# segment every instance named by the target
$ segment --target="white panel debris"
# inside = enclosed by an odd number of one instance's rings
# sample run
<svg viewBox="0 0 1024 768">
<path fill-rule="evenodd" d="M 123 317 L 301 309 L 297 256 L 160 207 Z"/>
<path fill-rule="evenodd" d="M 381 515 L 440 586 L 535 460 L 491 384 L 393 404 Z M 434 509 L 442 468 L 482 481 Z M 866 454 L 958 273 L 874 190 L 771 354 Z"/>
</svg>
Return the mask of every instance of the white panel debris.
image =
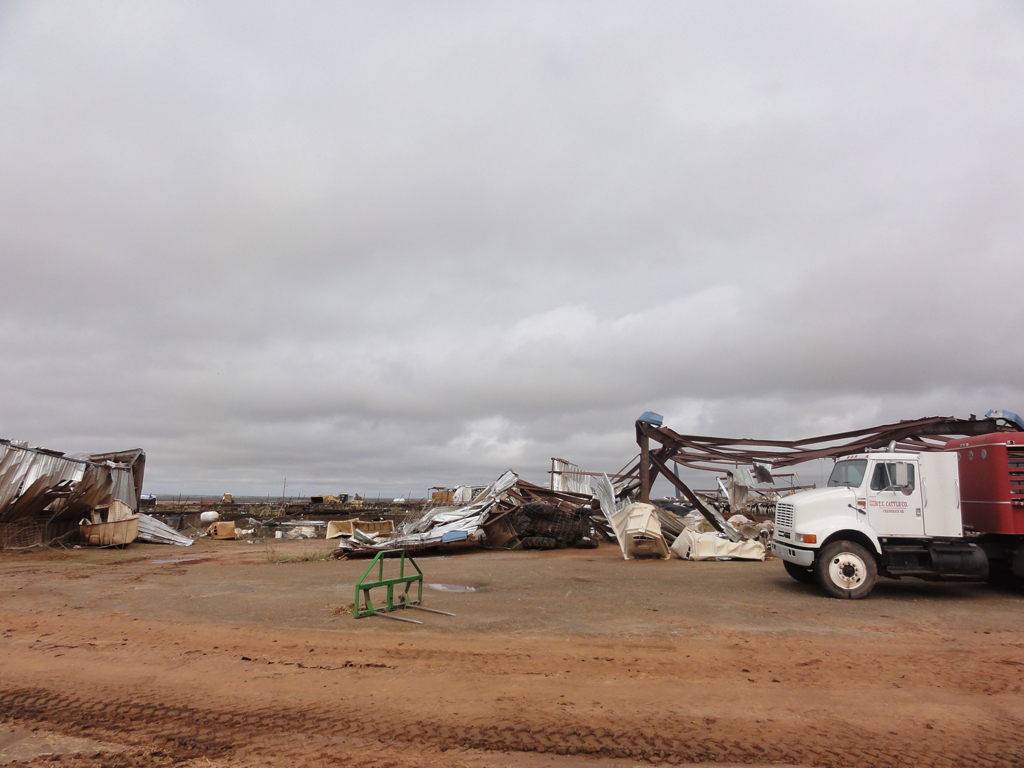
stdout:
<svg viewBox="0 0 1024 768">
<path fill-rule="evenodd" d="M 672 553 L 684 560 L 736 559 L 747 560 L 765 560 L 766 552 L 764 544 L 757 540 L 748 540 L 737 542 L 730 541 L 718 532 L 702 533 L 686 529 L 679 535 L 671 548 Z"/>
<path fill-rule="evenodd" d="M 638 502 L 628 505 L 617 511 L 611 517 L 612 525 L 624 558 L 628 560 L 637 557 L 656 557 L 667 560 L 671 557 L 668 546 L 663 536 L 657 508 L 652 505 Z"/>
<path fill-rule="evenodd" d="M 606 474 L 602 474 L 596 481 L 593 493 L 594 497 L 600 505 L 601 511 L 610 526 L 614 532 L 613 516 L 618 511 L 628 505 L 629 502 L 625 500 L 616 500 L 615 489 Z"/>
<path fill-rule="evenodd" d="M 473 489 L 469 486 L 460 486 L 454 491 L 453 498 L 453 504 L 460 506 L 470 503 L 473 499 Z"/>
</svg>

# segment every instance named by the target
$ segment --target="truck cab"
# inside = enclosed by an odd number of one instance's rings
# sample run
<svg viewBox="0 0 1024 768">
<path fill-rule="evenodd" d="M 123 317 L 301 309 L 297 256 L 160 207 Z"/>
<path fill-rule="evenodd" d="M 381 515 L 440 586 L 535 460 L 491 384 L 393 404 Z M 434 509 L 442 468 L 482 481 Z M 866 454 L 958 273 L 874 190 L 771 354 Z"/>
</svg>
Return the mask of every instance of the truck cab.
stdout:
<svg viewBox="0 0 1024 768">
<path fill-rule="evenodd" d="M 857 599 L 870 593 L 879 575 L 895 578 L 910 576 L 927 579 L 980 579 L 988 575 L 985 554 L 974 541 L 965 540 L 960 507 L 958 454 L 954 452 L 873 452 L 847 456 L 837 461 L 825 488 L 798 493 L 778 501 L 771 551 L 783 560 L 788 573 L 800 582 L 817 583 L 833 597 Z"/>
</svg>

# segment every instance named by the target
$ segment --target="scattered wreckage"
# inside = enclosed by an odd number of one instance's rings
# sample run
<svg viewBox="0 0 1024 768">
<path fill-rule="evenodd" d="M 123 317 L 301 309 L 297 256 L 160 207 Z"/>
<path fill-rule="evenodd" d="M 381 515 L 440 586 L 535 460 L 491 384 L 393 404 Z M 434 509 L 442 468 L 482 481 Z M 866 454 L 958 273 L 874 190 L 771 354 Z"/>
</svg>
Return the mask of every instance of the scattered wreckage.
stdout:
<svg viewBox="0 0 1024 768">
<path fill-rule="evenodd" d="M 568 547 L 597 547 L 597 538 L 618 542 L 626 559 L 637 557 L 660 557 L 667 560 L 674 554 L 685 559 L 718 558 L 765 559 L 764 536 L 755 528 L 750 536 L 741 532 L 722 519 L 725 526 L 734 531 L 738 541 L 724 543 L 730 546 L 708 544 L 708 538 L 719 539 L 703 518 L 679 507 L 675 510 L 616 498 L 614 487 L 605 475 L 596 480 L 596 489 L 585 492 L 581 482 L 574 490 L 547 488 L 525 481 L 510 469 L 464 506 L 436 506 L 392 531 L 360 527 L 359 521 L 331 524 L 340 537 L 334 556 L 339 558 L 374 554 L 389 550 L 418 551 L 429 550 L 442 551 L 484 546 L 497 549 L 550 549 Z M 705 542 L 700 546 L 673 547 L 685 532 L 684 542 Z"/>
<path fill-rule="evenodd" d="M 563 459 L 552 459 L 550 488 L 533 485 L 509 470 L 464 506 L 438 506 L 400 525 L 394 532 L 361 530 L 356 524 L 340 541 L 335 556 L 342 557 L 399 549 L 412 551 L 480 546 L 514 549 L 591 545 L 595 536 L 618 542 L 624 558 L 744 559 L 763 560 L 772 531 L 775 504 L 781 494 L 803 489 L 794 473 L 781 471 L 812 460 L 833 458 L 870 449 L 932 450 L 944 444 L 949 435 L 975 435 L 995 431 L 1000 415 L 994 411 L 981 420 L 933 417 L 791 441 L 739 439 L 679 434 L 663 425 L 661 416 L 648 411 L 635 422 L 639 455 L 632 464 L 612 475 L 588 472 Z M 679 468 L 725 472 L 726 480 L 722 485 L 729 515 L 680 479 Z M 650 499 L 650 489 L 659 474 L 672 484 L 688 505 Z M 742 512 L 769 518 L 757 524 Z M 782 480 L 785 488 L 757 488 Z"/>
<path fill-rule="evenodd" d="M 521 479 L 515 472 L 509 470 L 464 506 L 439 506 L 427 510 L 419 516 L 403 523 L 392 533 L 385 535 L 385 531 L 367 532 L 354 525 L 351 535 L 341 537 L 335 555 L 339 557 L 397 549 L 410 551 L 458 549 L 486 544 L 496 548 L 551 548 L 577 545 L 589 539 L 593 510 L 586 507 L 590 497 L 583 494 L 554 491 Z"/>
</svg>

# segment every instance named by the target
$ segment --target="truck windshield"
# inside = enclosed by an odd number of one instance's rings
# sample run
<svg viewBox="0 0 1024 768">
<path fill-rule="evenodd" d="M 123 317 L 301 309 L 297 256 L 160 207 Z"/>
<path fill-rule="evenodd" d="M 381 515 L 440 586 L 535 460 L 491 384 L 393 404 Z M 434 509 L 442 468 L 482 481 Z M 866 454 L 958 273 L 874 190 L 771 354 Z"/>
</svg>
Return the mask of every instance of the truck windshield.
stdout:
<svg viewBox="0 0 1024 768">
<path fill-rule="evenodd" d="M 828 487 L 835 487 L 839 486 L 852 487 L 859 487 L 863 481 L 867 463 L 867 459 L 852 459 L 837 462 L 834 467 L 827 484 Z"/>
</svg>

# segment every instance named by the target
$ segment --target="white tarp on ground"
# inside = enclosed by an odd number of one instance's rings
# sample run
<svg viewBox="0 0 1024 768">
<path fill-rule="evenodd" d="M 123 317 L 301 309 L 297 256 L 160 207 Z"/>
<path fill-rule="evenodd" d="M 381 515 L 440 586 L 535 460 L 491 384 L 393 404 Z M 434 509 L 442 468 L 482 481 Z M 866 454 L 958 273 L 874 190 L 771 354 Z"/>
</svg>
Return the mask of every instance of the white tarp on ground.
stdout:
<svg viewBox="0 0 1024 768">
<path fill-rule="evenodd" d="M 764 545 L 759 540 L 748 540 L 734 543 L 718 533 L 701 533 L 685 529 L 677 538 L 671 549 L 672 553 L 683 560 L 703 560 L 723 558 L 750 560 L 765 560 L 766 552 Z"/>
<path fill-rule="evenodd" d="M 657 557 L 668 560 L 671 556 L 668 546 L 663 536 L 657 508 L 650 504 L 634 503 L 626 506 L 611 515 L 611 523 L 625 560 L 637 557 Z"/>
</svg>

